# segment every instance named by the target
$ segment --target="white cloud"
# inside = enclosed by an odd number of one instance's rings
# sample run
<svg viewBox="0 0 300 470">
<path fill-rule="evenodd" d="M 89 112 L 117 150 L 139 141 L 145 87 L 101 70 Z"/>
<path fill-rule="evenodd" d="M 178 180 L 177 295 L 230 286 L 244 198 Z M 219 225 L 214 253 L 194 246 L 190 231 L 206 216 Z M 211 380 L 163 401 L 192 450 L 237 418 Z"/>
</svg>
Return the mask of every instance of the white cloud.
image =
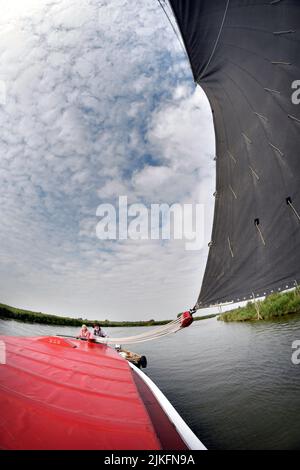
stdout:
<svg viewBox="0 0 300 470">
<path fill-rule="evenodd" d="M 11 0 L 1 1 L 0 34 L 0 82 L 5 84 L 5 103 L 0 103 L 1 150 L 0 187 L 0 301 L 42 311 L 100 318 L 154 318 L 169 317 L 194 303 L 197 296 L 207 252 L 186 252 L 183 242 L 138 241 L 108 242 L 96 239 L 96 208 L 102 202 L 114 202 L 119 195 L 127 195 L 129 202 L 199 202 L 205 204 L 207 214 L 206 235 L 208 240 L 211 226 L 212 193 L 214 189 L 214 139 L 208 102 L 201 91 L 194 89 L 188 64 L 172 31 L 157 4 L 151 0 L 145 0 L 141 9 L 138 3 L 125 0 L 100 1 L 96 0 Z"/>
</svg>

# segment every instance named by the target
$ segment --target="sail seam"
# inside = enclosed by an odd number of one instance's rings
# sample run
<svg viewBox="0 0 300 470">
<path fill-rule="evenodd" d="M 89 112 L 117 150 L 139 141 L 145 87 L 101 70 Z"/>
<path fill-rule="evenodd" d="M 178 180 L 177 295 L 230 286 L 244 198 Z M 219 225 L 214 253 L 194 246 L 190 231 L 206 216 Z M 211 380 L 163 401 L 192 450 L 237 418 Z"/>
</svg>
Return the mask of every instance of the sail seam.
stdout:
<svg viewBox="0 0 300 470">
<path fill-rule="evenodd" d="M 227 0 L 227 2 L 225 10 L 221 24 L 220 29 L 213 48 L 211 55 L 204 69 L 198 78 L 197 77 L 197 82 L 202 78 L 208 67 L 215 53 L 220 37 L 222 32 L 226 17 L 230 0 Z"/>
</svg>

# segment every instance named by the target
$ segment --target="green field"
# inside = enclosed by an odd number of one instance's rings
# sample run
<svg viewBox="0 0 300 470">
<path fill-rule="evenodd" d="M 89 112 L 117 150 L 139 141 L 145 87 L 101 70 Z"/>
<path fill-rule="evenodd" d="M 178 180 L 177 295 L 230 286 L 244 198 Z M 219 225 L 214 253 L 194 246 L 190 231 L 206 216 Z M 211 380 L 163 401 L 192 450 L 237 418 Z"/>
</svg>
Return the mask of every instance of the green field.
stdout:
<svg viewBox="0 0 300 470">
<path fill-rule="evenodd" d="M 248 302 L 246 306 L 237 308 L 224 313 L 218 316 L 218 319 L 226 322 L 237 321 L 247 321 L 270 320 L 291 314 L 300 313 L 300 288 L 295 289 L 295 290 L 283 293 L 278 293 L 267 296 L 264 300 L 257 302 L 256 308 L 254 302 Z M 257 306 L 259 313 L 258 317 Z"/>
</svg>

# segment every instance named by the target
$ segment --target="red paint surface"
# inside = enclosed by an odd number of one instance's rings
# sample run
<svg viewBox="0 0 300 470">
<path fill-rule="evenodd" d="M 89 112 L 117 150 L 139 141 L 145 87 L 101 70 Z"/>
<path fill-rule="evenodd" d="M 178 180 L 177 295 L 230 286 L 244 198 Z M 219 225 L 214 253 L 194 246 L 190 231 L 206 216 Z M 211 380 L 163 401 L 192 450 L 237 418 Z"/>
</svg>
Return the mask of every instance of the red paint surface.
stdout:
<svg viewBox="0 0 300 470">
<path fill-rule="evenodd" d="M 0 337 L 6 347 L 6 364 L 0 364 L 0 449 L 160 449 L 161 445 L 135 383 L 128 362 L 120 357 L 116 351 L 104 345 L 85 342 L 77 340 L 66 340 L 54 337 L 38 338 Z"/>
<path fill-rule="evenodd" d="M 187 311 L 183 313 L 182 314 L 180 318 L 181 327 L 183 328 L 187 327 L 193 322 L 193 318 L 190 312 L 188 311 Z"/>
<path fill-rule="evenodd" d="M 168 417 L 164 412 L 161 407 L 158 401 L 149 388 L 145 382 L 136 374 L 134 374 L 134 379 L 136 383 L 141 396 L 143 396 L 143 400 L 158 436 L 164 450 L 188 450 L 188 448 L 178 433 L 175 427 Z"/>
</svg>

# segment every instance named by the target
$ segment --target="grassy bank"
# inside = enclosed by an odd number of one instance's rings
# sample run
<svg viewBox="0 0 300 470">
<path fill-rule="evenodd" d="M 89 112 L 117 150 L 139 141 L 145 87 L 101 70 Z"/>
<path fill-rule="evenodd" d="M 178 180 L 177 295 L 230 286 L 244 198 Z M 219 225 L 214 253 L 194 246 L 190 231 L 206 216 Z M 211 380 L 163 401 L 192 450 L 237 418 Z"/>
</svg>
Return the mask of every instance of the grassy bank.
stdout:
<svg viewBox="0 0 300 470">
<path fill-rule="evenodd" d="M 44 314 L 41 312 L 36 312 L 20 309 L 3 304 L 0 304 L 0 318 L 5 319 L 11 319 L 22 322 L 29 323 L 35 323 L 51 325 L 70 326 L 80 327 L 83 323 L 90 327 L 97 323 L 107 327 L 126 327 L 149 326 L 154 326 L 167 324 L 170 320 L 166 320 L 156 321 L 152 319 L 147 321 L 137 321 L 133 322 L 127 321 L 122 321 L 96 320 L 91 320 L 84 318 L 74 318 L 49 314 Z M 216 315 L 207 315 L 200 317 L 194 317 L 195 321 L 213 317 Z"/>
<path fill-rule="evenodd" d="M 143 326 L 162 325 L 168 323 L 170 320 L 154 321 L 154 320 L 130 322 L 126 321 L 121 322 L 105 320 L 91 320 L 84 318 L 74 318 L 49 314 L 44 314 L 41 312 L 36 312 L 20 309 L 3 304 L 0 304 L 0 318 L 5 319 L 11 319 L 28 323 L 35 323 L 51 325 L 70 326 L 80 326 L 84 323 L 88 326 L 92 326 L 97 323 L 107 327 L 128 327 Z"/>
<path fill-rule="evenodd" d="M 193 317 L 194 319 L 194 321 L 196 321 L 212 318 L 218 316 L 218 314 L 208 314 L 208 315 Z"/>
<path fill-rule="evenodd" d="M 273 294 L 267 297 L 262 301 L 258 301 L 257 303 L 259 310 L 260 319 L 265 320 L 270 320 L 294 313 L 300 313 L 300 292 L 299 288 L 297 290 L 289 291 L 289 292 Z M 231 310 L 218 316 L 218 319 L 226 322 L 237 321 L 255 321 L 259 320 L 256 308 L 254 302 L 248 302 L 246 306 Z"/>
</svg>

